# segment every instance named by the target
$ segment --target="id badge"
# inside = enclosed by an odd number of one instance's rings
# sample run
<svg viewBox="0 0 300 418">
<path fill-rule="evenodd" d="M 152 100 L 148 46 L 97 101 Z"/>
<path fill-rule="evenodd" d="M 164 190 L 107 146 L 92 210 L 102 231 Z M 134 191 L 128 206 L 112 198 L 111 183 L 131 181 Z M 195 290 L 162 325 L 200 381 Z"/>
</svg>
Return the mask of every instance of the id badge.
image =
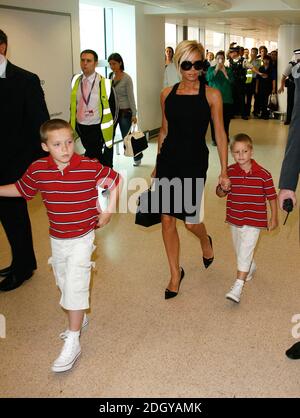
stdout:
<svg viewBox="0 0 300 418">
<path fill-rule="evenodd" d="M 93 117 L 94 115 L 94 114 L 93 110 L 86 110 L 85 113 L 85 117 Z"/>
</svg>

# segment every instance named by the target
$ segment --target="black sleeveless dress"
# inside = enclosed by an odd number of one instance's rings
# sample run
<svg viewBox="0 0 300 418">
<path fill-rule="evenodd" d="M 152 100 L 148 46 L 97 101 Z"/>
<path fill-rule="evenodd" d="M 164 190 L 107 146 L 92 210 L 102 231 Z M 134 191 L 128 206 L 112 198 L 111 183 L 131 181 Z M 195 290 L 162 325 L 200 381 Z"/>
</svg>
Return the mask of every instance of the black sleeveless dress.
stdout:
<svg viewBox="0 0 300 418">
<path fill-rule="evenodd" d="M 170 181 L 177 179 L 181 182 L 182 188 L 182 197 L 174 191 L 170 194 L 170 207 L 166 209 L 165 207 L 161 208 L 161 213 L 170 215 L 182 220 L 192 223 L 200 223 L 196 221 L 191 222 L 191 216 L 197 219 L 200 209 L 200 204 L 202 193 L 202 188 L 199 202 L 198 182 L 201 178 L 205 183 L 208 164 L 209 151 L 205 141 L 205 136 L 210 119 L 210 108 L 206 98 L 205 90 L 206 88 L 204 83 L 200 83 L 198 95 L 178 95 L 177 90 L 180 83 L 177 83 L 167 97 L 165 101 L 165 113 L 168 124 L 168 133 L 164 141 L 157 159 L 156 174 L 157 180 L 166 179 Z M 182 210 L 178 210 L 180 198 L 182 202 Z M 191 206 L 197 206 L 197 210 L 191 211 Z M 191 203 L 187 211 L 186 209 L 186 202 Z M 161 191 L 160 198 L 164 195 L 164 191 Z"/>
</svg>

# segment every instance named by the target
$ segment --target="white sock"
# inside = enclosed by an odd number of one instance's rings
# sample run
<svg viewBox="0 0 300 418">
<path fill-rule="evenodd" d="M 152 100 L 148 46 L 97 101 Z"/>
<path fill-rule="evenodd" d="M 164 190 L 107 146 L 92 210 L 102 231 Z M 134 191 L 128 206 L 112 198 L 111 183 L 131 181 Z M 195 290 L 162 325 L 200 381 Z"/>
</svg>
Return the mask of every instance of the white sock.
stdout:
<svg viewBox="0 0 300 418">
<path fill-rule="evenodd" d="M 245 281 L 241 279 L 238 279 L 237 277 L 236 281 L 243 285 L 245 284 Z"/>
<path fill-rule="evenodd" d="M 80 331 L 73 331 L 69 330 L 69 336 L 72 338 L 80 340 L 79 339 L 80 335 Z"/>
</svg>

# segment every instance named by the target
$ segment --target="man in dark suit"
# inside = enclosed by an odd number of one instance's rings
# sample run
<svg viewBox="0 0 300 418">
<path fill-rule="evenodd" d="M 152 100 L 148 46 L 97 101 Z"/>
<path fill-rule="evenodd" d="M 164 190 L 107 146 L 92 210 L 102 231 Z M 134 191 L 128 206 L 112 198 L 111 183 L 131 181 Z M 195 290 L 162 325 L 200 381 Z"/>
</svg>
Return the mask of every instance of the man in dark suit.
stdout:
<svg viewBox="0 0 300 418">
<path fill-rule="evenodd" d="M 39 137 L 39 129 L 41 124 L 50 118 L 39 79 L 36 75 L 14 65 L 6 59 L 7 46 L 8 42 L 6 34 L 0 29 L 0 124 L 1 128 L 0 143 L 2 157 L 0 167 L 0 185 L 13 183 L 22 176 L 31 162 L 43 155 Z M 32 276 L 37 266 L 33 246 L 30 220 L 25 199 L 21 198 L 0 198 L 0 221 L 4 229 L 11 247 L 12 261 L 10 266 L 0 270 L 0 291 L 7 291 L 15 289 Z"/>
<path fill-rule="evenodd" d="M 279 195 L 279 200 L 281 208 L 285 199 L 291 198 L 295 206 L 296 202 L 296 196 L 295 191 L 297 187 L 300 170 L 300 62 L 294 66 L 292 70 L 292 74 L 295 82 L 295 96 L 291 124 L 289 130 L 288 139 L 286 147 L 284 159 L 282 165 L 279 183 L 280 192 Z"/>
</svg>

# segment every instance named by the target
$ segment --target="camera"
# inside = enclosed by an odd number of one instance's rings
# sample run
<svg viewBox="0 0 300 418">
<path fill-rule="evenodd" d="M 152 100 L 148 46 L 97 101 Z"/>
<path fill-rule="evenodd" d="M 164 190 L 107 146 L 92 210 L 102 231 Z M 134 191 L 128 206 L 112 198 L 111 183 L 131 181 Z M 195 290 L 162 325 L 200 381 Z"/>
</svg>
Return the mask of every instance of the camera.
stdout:
<svg viewBox="0 0 300 418">
<path fill-rule="evenodd" d="M 285 225 L 288 218 L 289 214 L 293 209 L 293 202 L 291 198 L 288 198 L 283 201 L 283 211 L 284 209 L 287 213 L 285 220 L 283 224 L 284 225 Z"/>
<path fill-rule="evenodd" d="M 290 198 L 283 200 L 283 210 L 284 210 L 289 213 L 290 212 L 293 210 L 293 202 L 291 198 Z"/>
</svg>

